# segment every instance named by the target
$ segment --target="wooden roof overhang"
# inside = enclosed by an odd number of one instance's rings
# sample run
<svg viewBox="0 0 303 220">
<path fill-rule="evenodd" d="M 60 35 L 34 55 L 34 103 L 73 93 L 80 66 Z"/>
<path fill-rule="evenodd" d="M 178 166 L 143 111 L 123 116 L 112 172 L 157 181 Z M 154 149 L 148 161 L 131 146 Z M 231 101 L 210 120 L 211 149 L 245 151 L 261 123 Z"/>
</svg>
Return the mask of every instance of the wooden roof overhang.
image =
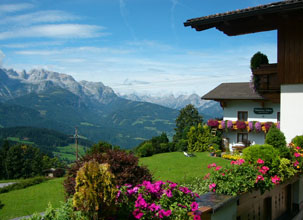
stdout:
<svg viewBox="0 0 303 220">
<path fill-rule="evenodd" d="M 283 1 L 249 8 L 211 15 L 187 20 L 184 24 L 184 26 L 190 26 L 198 31 L 202 31 L 207 29 L 214 28 L 214 27 L 223 32 L 229 36 L 233 36 L 251 33 L 274 30 L 280 28 L 278 27 L 289 23 L 289 21 L 296 20 L 303 20 L 303 0 L 286 0 L 288 1 Z"/>
</svg>

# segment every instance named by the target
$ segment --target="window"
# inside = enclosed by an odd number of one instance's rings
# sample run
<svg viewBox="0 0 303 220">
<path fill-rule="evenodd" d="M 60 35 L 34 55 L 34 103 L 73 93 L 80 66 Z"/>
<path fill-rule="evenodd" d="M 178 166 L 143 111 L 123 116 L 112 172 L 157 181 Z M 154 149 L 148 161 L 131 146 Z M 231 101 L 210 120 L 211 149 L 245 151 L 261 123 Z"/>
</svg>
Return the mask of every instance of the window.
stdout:
<svg viewBox="0 0 303 220">
<path fill-rule="evenodd" d="M 237 141 L 238 143 L 241 142 L 245 144 L 249 143 L 248 142 L 248 133 L 237 133 Z"/>
<path fill-rule="evenodd" d="M 246 111 L 238 111 L 238 120 L 241 121 L 248 121 L 248 112 Z"/>
<path fill-rule="evenodd" d="M 277 121 L 280 122 L 280 112 L 277 112 Z"/>
</svg>

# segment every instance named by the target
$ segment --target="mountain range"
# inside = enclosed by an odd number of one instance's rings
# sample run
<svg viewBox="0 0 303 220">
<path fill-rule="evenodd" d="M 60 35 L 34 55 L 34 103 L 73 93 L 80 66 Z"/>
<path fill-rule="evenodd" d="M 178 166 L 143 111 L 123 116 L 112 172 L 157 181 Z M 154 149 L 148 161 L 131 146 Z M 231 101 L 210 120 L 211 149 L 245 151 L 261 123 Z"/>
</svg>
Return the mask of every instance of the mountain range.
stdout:
<svg viewBox="0 0 303 220">
<path fill-rule="evenodd" d="M 131 100 L 119 96 L 109 87 L 100 82 L 77 81 L 70 75 L 45 70 L 17 71 L 11 69 L 0 68 L 0 127 L 28 126 L 52 129 L 71 135 L 78 126 L 79 134 L 88 139 L 96 142 L 100 140 L 107 141 L 114 145 L 118 145 L 124 148 L 130 148 L 136 146 L 142 141 L 165 132 L 170 136 L 174 134 L 175 121 L 180 107 L 175 107 L 167 106 L 151 103 L 151 100 Z"/>
<path fill-rule="evenodd" d="M 202 100 L 200 96 L 196 94 L 186 95 L 182 95 L 176 96 L 172 94 L 168 95 L 160 96 L 142 95 L 134 93 L 130 94 L 119 95 L 122 97 L 130 100 L 144 102 L 148 102 L 174 109 L 179 110 L 185 107 L 186 105 L 191 104 L 195 106 L 199 112 L 199 113 L 203 115 L 205 120 L 216 117 L 218 118 L 222 117 L 223 111 L 219 103 L 215 101 L 207 100 Z"/>
</svg>

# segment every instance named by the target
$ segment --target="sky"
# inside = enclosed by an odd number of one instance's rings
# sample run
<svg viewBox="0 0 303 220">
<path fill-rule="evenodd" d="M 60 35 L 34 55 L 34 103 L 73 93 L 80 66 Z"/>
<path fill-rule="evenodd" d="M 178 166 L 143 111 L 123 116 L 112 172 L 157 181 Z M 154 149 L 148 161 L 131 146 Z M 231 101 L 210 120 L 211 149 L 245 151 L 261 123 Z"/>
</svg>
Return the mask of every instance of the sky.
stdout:
<svg viewBox="0 0 303 220">
<path fill-rule="evenodd" d="M 110 87 L 116 92 L 122 94 L 136 93 L 157 96 L 172 94 L 178 95 L 195 93 L 201 96 L 223 82 L 246 82 L 250 80 L 251 71 L 249 67 L 250 59 L 258 50 L 267 55 L 271 64 L 277 61 L 277 32 L 273 31 L 230 37 L 215 29 L 198 32 L 190 27 L 184 27 L 183 23 L 188 19 L 274 2 L 274 0 L 139 0 L 30 0 L 26 1 L 0 0 L 0 66 L 7 69 L 12 68 L 18 71 L 36 69 L 43 69 L 71 75 L 78 81 L 83 80 L 101 82 Z"/>
</svg>

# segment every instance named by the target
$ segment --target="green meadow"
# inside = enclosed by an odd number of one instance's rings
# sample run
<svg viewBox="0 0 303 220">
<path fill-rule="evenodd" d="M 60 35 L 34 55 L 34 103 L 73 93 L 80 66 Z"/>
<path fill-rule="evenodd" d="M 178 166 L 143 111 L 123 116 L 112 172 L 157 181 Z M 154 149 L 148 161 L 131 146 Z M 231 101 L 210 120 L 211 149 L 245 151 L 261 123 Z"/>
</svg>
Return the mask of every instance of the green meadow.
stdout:
<svg viewBox="0 0 303 220">
<path fill-rule="evenodd" d="M 207 165 L 211 163 L 215 163 L 218 165 L 223 166 L 231 162 L 223 158 L 215 157 L 211 157 L 208 152 L 201 152 L 195 153 L 195 157 L 187 157 L 181 152 L 172 152 L 168 153 L 157 154 L 150 157 L 140 158 L 140 163 L 147 166 L 151 171 L 153 175 L 156 180 L 162 180 L 164 181 L 168 180 L 178 182 L 183 182 L 192 178 L 196 177 L 203 176 L 208 173 Z"/>
<path fill-rule="evenodd" d="M 49 203 L 51 203 L 53 207 L 58 207 L 61 201 L 65 201 L 64 200 L 63 182 L 64 178 L 57 178 L 42 183 L 37 185 L 36 185 L 23 189 L 11 191 L 7 193 L 0 194 L 0 200 L 4 205 L 2 209 L 0 209 L 0 220 L 6 220 L 11 219 L 17 217 L 30 215 L 36 212 L 43 212 L 47 208 Z"/>
</svg>

